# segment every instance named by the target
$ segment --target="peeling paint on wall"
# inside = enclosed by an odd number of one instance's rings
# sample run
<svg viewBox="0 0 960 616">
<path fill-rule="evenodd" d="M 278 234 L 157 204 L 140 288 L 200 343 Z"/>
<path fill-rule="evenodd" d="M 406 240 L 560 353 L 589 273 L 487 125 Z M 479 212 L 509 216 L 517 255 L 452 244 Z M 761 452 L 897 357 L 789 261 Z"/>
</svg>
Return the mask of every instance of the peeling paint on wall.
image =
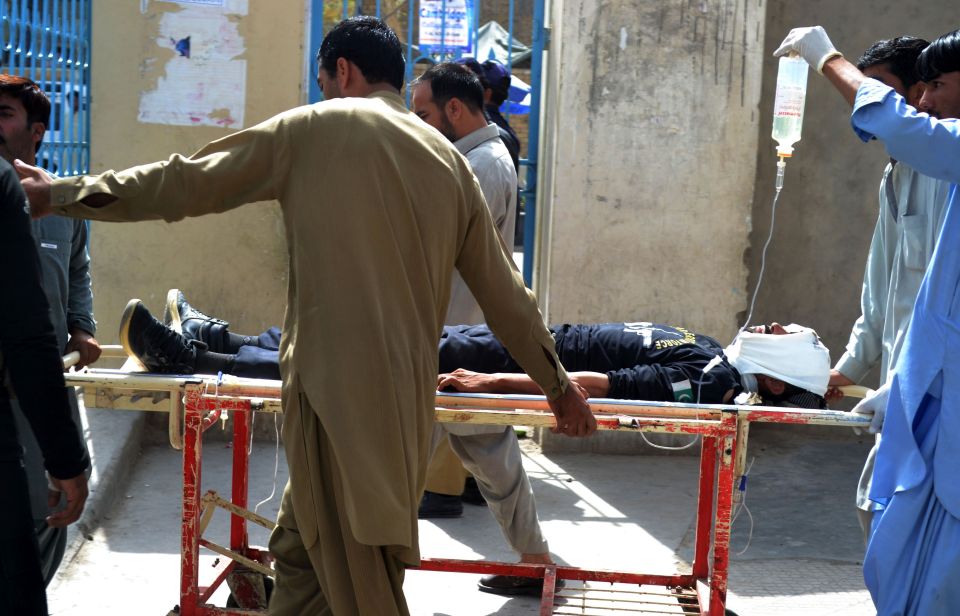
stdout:
<svg viewBox="0 0 960 616">
<path fill-rule="evenodd" d="M 158 55 L 170 56 L 159 72 L 154 85 L 140 94 L 138 120 L 143 123 L 196 126 L 217 126 L 227 128 L 242 128 L 244 120 L 246 75 L 245 44 L 238 28 L 239 18 L 247 14 L 247 0 L 221 0 L 217 3 L 154 2 L 152 7 L 160 16 L 155 44 Z M 152 65 L 157 58 L 145 58 L 144 66 Z"/>
</svg>

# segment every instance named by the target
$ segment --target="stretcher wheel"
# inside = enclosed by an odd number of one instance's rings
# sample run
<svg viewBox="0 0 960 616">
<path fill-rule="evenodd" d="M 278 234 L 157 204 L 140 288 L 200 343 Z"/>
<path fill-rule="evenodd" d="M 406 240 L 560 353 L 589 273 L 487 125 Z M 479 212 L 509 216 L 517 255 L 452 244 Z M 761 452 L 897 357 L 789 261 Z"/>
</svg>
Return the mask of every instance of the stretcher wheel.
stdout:
<svg viewBox="0 0 960 616">
<path fill-rule="evenodd" d="M 274 581 L 270 576 L 260 575 L 265 593 L 262 600 L 257 602 L 263 604 L 257 605 L 241 605 L 232 591 L 227 599 L 225 607 L 231 608 L 260 609 L 267 609 L 274 587 Z"/>
</svg>

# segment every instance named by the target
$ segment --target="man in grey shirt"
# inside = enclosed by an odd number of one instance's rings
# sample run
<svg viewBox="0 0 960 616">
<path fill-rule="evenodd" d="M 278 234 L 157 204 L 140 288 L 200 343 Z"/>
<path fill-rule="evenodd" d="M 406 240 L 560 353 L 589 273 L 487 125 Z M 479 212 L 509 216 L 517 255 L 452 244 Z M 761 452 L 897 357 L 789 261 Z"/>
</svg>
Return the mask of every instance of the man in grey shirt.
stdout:
<svg viewBox="0 0 960 616">
<path fill-rule="evenodd" d="M 432 67 L 412 85 L 411 107 L 414 112 L 427 123 L 436 128 L 466 157 L 479 183 L 495 225 L 507 246 L 512 248 L 515 232 L 515 216 L 517 204 L 517 180 L 510 155 L 500 138 L 498 126 L 485 120 L 482 104 L 482 87 L 476 75 L 463 65 L 455 63 L 442 63 Z M 461 278 L 456 273 L 446 320 L 446 325 L 477 324 L 484 322 L 483 313 Z M 477 86 L 481 99 L 481 106 L 476 110 L 467 93 L 473 90 L 470 86 Z"/>
<path fill-rule="evenodd" d="M 77 350 L 80 356 L 78 368 L 94 362 L 99 358 L 100 348 L 94 336 L 96 327 L 92 311 L 92 297 L 86 223 L 81 220 L 51 216 L 31 223 L 40 258 L 43 288 L 49 305 L 59 347 L 64 354 Z M 10 75 L 0 75 L 0 156 L 12 163 L 16 158 L 35 166 L 37 153 L 49 123 L 51 105 L 49 99 L 37 84 L 26 78 Z M 40 448 L 15 400 L 13 406 L 15 422 L 24 448 L 24 464 L 27 476 L 45 583 L 49 584 L 63 556 L 66 542 L 66 528 L 51 528 L 45 521 L 51 510 L 59 507 L 62 501 L 60 492 L 49 489 Z M 68 395 L 75 423 L 81 425 L 75 391 L 69 387 Z"/>
<path fill-rule="evenodd" d="M 428 471 L 426 498 L 439 498 L 440 509 L 452 512 L 444 517 L 459 515 L 465 475 L 458 460 L 448 453 L 451 449 L 475 476 L 479 488 L 512 548 L 520 554 L 522 562 L 551 563 L 547 544 L 540 529 L 532 489 L 523 467 L 518 441 L 512 427 L 436 424 L 434 436 L 437 451 Z M 415 114 L 446 136 L 468 160 L 479 183 L 492 218 L 504 241 L 504 250 L 513 245 L 516 216 L 517 177 L 509 152 L 501 140 L 498 127 L 488 122 L 483 112 L 483 88 L 477 76 L 465 66 L 457 63 L 441 63 L 432 67 L 412 84 L 411 106 Z M 446 325 L 483 324 L 483 313 L 459 276 L 455 273 Z M 543 580 L 509 576 L 484 576 L 478 585 L 481 590 L 497 594 L 540 594 Z M 424 517 L 426 500 L 421 506 L 421 517 Z M 456 509 L 445 508 L 451 501 Z"/>
</svg>

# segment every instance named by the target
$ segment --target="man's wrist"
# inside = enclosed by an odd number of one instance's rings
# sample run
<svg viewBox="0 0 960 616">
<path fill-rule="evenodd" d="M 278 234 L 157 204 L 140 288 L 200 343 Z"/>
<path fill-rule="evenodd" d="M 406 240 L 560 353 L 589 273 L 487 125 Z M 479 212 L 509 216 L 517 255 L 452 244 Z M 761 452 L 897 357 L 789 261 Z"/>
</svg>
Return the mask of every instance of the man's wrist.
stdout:
<svg viewBox="0 0 960 616">
<path fill-rule="evenodd" d="M 564 381 L 559 381 L 556 385 L 548 389 L 541 388 L 545 396 L 549 401 L 554 402 L 560 400 L 567 392 L 569 388 L 569 383 Z"/>
<path fill-rule="evenodd" d="M 832 51 L 823 56 L 819 62 L 817 67 L 817 71 L 824 75 L 824 70 L 831 66 L 831 70 L 836 70 L 837 66 L 836 61 L 845 59 L 844 58 L 843 54 L 834 48 Z"/>
<path fill-rule="evenodd" d="M 88 327 L 80 324 L 75 324 L 70 326 L 68 331 L 71 337 L 77 336 L 81 336 L 85 335 L 91 337 L 95 337 L 95 333 L 91 331 Z"/>
</svg>

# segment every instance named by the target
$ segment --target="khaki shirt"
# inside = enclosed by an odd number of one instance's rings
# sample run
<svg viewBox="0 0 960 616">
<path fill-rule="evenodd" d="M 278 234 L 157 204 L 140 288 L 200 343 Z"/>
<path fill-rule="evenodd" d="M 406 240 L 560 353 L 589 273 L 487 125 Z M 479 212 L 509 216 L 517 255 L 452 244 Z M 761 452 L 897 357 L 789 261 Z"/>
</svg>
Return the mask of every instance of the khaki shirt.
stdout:
<svg viewBox="0 0 960 616">
<path fill-rule="evenodd" d="M 366 98 L 337 99 L 295 109 L 209 144 L 189 158 L 175 154 L 165 161 L 92 177 L 56 179 L 51 196 L 56 213 L 107 221 L 162 219 L 169 221 L 232 209 L 246 203 L 278 199 L 285 221 L 291 271 L 280 358 L 286 410 L 295 395 L 305 394 L 332 442 L 343 479 L 350 530 L 361 544 L 416 547 L 416 508 L 423 485 L 432 428 L 438 365 L 437 346 L 456 267 L 482 306 L 489 326 L 551 399 L 560 395 L 568 382 L 534 298 L 510 263 L 468 164 L 446 139 L 408 111 L 397 93 L 377 92 Z M 285 433 L 294 505 L 305 546 L 315 542 L 316 480 L 308 468 L 317 462 L 314 445 Z M 77 202 L 100 192 L 119 198 L 105 207 L 93 208 Z"/>
</svg>

